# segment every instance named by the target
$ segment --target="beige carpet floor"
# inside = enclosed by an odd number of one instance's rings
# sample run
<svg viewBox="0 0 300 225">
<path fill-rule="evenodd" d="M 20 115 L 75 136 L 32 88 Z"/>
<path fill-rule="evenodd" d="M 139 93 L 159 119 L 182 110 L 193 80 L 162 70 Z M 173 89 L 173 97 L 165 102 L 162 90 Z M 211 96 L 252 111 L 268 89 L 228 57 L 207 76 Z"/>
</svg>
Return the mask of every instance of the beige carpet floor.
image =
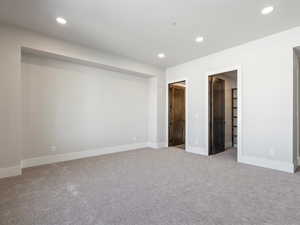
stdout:
<svg viewBox="0 0 300 225">
<path fill-rule="evenodd" d="M 32 168 L 25 169 L 22 176 L 0 180 L 0 225 L 199 225 L 300 225 L 300 173 L 290 174 L 236 163 L 233 150 L 211 157 L 207 157 L 191 154 L 174 148 L 160 150 L 144 149 L 90 158 Z"/>
</svg>

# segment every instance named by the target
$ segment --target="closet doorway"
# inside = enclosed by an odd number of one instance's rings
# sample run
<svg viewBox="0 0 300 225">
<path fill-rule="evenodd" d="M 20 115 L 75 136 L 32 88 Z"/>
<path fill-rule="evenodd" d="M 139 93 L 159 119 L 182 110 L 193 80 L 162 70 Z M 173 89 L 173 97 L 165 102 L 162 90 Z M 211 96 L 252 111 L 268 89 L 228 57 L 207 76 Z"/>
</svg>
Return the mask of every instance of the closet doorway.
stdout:
<svg viewBox="0 0 300 225">
<path fill-rule="evenodd" d="M 170 83 L 168 86 L 169 103 L 168 108 L 168 146 L 171 147 L 177 147 L 182 149 L 186 149 L 185 148 L 186 139 L 185 141 L 186 131 L 186 82 L 184 81 L 179 81 L 181 82 Z"/>
<path fill-rule="evenodd" d="M 236 159 L 237 157 L 238 124 L 238 111 L 237 78 L 237 71 L 232 71 L 208 76 L 208 83 L 209 91 L 208 95 L 209 115 L 209 155 L 212 155 L 227 151 L 227 153 Z"/>
</svg>

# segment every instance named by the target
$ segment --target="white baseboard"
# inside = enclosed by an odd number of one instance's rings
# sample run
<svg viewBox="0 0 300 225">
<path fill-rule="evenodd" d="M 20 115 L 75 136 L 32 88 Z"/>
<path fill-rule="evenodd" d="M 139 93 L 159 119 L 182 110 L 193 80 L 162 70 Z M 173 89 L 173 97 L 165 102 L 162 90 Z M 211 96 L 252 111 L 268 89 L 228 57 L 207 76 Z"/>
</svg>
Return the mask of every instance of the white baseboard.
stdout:
<svg viewBox="0 0 300 225">
<path fill-rule="evenodd" d="M 26 168 L 31 167 L 43 165 L 55 163 L 67 161 L 84 158 L 103 155 L 108 154 L 127 151 L 142 148 L 148 147 L 147 143 L 139 143 L 137 144 L 133 144 L 118 146 L 110 147 L 106 147 L 98 149 L 83 151 L 78 152 L 74 152 L 63 154 L 51 155 L 33 158 L 27 159 L 22 160 L 21 165 L 22 163 L 22 168 Z"/>
<path fill-rule="evenodd" d="M 168 147 L 168 144 L 163 142 L 158 143 L 150 142 L 149 144 L 148 142 L 148 147 L 155 149 L 165 148 Z"/>
<path fill-rule="evenodd" d="M 90 157 L 108 154 L 113 153 L 122 152 L 136 149 L 149 147 L 154 148 L 161 148 L 166 147 L 166 143 L 140 143 L 136 144 L 132 144 L 119 146 L 109 147 L 91 150 L 62 154 L 45 156 L 21 160 L 21 165 L 12 167 L 4 168 L 0 168 L 0 178 L 10 177 L 17 176 L 22 174 L 22 168 L 25 168 L 55 163 Z M 292 163 L 273 161 L 273 160 L 257 158 L 258 157 L 239 156 L 239 162 L 251 165 L 267 168 L 278 170 L 291 173 L 294 173 L 296 165 Z M 207 149 L 202 148 L 198 147 L 189 147 L 185 150 L 188 152 L 200 155 L 208 156 Z M 300 166 L 300 157 L 298 160 L 298 166 Z"/>
<path fill-rule="evenodd" d="M 293 163 L 283 162 L 266 159 L 254 157 L 244 156 L 240 156 L 238 160 L 241 163 L 252 165 L 260 167 L 272 169 L 286 172 L 290 173 L 294 173 L 295 171 L 295 166 Z"/>
<path fill-rule="evenodd" d="M 0 178 L 3 178 L 16 176 L 21 175 L 22 171 L 21 172 L 21 167 L 20 165 L 18 166 L 11 167 L 5 168 L 0 168 Z"/>
<path fill-rule="evenodd" d="M 187 147 L 186 150 L 187 152 L 200 155 L 208 156 L 208 152 L 207 149 L 199 147 Z"/>
</svg>

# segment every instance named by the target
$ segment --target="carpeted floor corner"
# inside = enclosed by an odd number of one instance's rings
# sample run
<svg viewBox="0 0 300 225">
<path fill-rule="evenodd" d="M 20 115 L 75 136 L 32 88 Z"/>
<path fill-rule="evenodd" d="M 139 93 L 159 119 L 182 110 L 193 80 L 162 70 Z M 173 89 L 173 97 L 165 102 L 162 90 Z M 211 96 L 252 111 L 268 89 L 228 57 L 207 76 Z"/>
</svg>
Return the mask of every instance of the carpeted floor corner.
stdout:
<svg viewBox="0 0 300 225">
<path fill-rule="evenodd" d="M 191 154 L 175 148 L 169 148 L 160 150 L 144 149 L 90 158 L 32 168 L 25 169 L 22 176 L 0 180 L 0 225 L 7 225 L 300 225 L 300 174 L 291 174 L 235 163 L 233 150 L 211 157 L 207 157 Z"/>
</svg>

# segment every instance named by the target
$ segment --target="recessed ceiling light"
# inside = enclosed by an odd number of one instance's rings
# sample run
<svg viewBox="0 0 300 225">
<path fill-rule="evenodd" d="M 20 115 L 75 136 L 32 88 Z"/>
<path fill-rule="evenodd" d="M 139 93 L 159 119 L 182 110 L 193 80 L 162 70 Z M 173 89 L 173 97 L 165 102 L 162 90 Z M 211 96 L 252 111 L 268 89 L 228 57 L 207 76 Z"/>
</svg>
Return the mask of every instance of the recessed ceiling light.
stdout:
<svg viewBox="0 0 300 225">
<path fill-rule="evenodd" d="M 167 56 L 163 53 L 160 53 L 156 56 L 159 58 L 165 58 Z"/>
<path fill-rule="evenodd" d="M 198 37 L 194 40 L 198 43 L 200 43 L 204 41 L 204 37 L 200 36 Z"/>
<path fill-rule="evenodd" d="M 61 17 L 57 17 L 56 19 L 57 23 L 64 25 L 67 23 L 66 19 L 65 19 Z"/>
<path fill-rule="evenodd" d="M 263 8 L 261 12 L 263 15 L 267 15 L 273 12 L 274 11 L 274 7 L 273 6 L 269 6 L 264 8 Z"/>
</svg>

